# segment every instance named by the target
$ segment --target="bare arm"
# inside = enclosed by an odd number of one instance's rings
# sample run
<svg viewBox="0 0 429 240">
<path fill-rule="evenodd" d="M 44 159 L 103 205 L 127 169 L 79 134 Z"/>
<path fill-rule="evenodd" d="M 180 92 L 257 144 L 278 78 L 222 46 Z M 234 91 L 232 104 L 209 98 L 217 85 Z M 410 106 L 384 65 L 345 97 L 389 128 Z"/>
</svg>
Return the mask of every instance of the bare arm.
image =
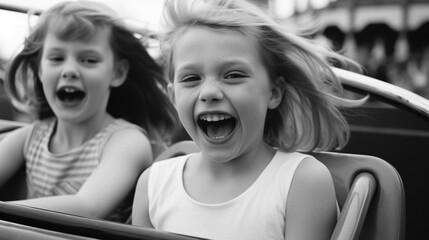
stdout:
<svg viewBox="0 0 429 240">
<path fill-rule="evenodd" d="M 3 186 L 4 183 L 17 172 L 17 171 L 24 163 L 24 156 L 23 152 L 25 140 L 30 131 L 32 126 L 26 126 L 13 131 L 10 133 L 0 141 L 0 186 Z"/>
<path fill-rule="evenodd" d="M 128 129 L 116 133 L 106 145 L 101 162 L 97 168 L 82 186 L 78 193 L 74 195 L 55 196 L 42 198 L 25 200 L 15 202 L 20 204 L 62 212 L 88 217 L 103 218 L 113 211 L 135 185 L 139 175 L 152 164 L 152 156 L 151 147 L 148 139 L 139 131 L 132 129 Z"/>
<path fill-rule="evenodd" d="M 136 190 L 134 199 L 132 215 L 132 224 L 135 225 L 150 228 L 154 228 L 150 220 L 148 205 L 149 207 L 148 194 L 148 181 L 150 172 L 150 168 L 143 173 L 139 179 Z"/>
<path fill-rule="evenodd" d="M 336 223 L 336 196 L 333 181 L 329 171 L 322 163 L 312 158 L 305 158 L 297 168 L 288 197 L 286 216 L 285 235 L 285 239 L 290 240 L 298 240 L 317 239 L 321 240 L 330 238 Z"/>
</svg>

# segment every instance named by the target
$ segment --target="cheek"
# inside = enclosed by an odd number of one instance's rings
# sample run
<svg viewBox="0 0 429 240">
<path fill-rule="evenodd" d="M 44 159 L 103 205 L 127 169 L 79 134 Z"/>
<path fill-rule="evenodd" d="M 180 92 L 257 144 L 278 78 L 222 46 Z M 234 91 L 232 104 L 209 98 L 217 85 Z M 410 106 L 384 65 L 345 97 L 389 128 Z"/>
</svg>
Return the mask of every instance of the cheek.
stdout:
<svg viewBox="0 0 429 240">
<path fill-rule="evenodd" d="M 249 89 L 243 89 L 243 91 L 237 91 L 233 94 L 230 94 L 229 100 L 233 103 L 234 107 L 242 119 L 249 123 L 253 124 L 256 122 L 264 122 L 268 107 L 269 100 L 269 96 L 267 96 L 267 91 L 260 89 L 251 88 Z"/>
<path fill-rule="evenodd" d="M 180 91 L 175 90 L 174 103 L 176 109 L 178 113 L 181 118 L 186 116 L 192 114 L 190 111 L 192 105 L 191 102 L 190 97 L 186 97 L 186 93 L 183 93 L 185 92 L 178 90 Z"/>
<path fill-rule="evenodd" d="M 268 103 L 270 98 L 269 91 L 264 87 L 266 86 L 258 85 L 256 86 L 250 86 L 244 87 L 240 89 L 226 89 L 225 92 L 228 92 L 228 97 L 231 101 L 240 106 L 240 108 L 249 109 L 254 109 L 267 108 Z"/>
<path fill-rule="evenodd" d="M 58 78 L 53 74 L 49 72 L 44 72 L 43 74 L 39 74 L 39 80 L 42 85 L 43 90 L 45 94 L 45 95 L 49 95 L 49 92 L 54 91 L 55 91 L 56 85 L 58 81 L 57 80 Z"/>
<path fill-rule="evenodd" d="M 61 75 L 61 71 L 55 68 L 47 66 L 44 66 L 43 63 L 40 66 L 39 72 L 38 74 L 39 80 L 42 85 L 45 94 L 48 94 L 48 91 L 52 91 L 52 89 L 55 89 L 57 85 Z"/>
<path fill-rule="evenodd" d="M 195 95 L 195 91 L 193 89 L 181 87 L 175 85 L 173 89 L 173 93 L 172 94 L 176 108 L 180 109 L 189 107 L 193 100 L 193 96 Z"/>
<path fill-rule="evenodd" d="M 194 125 L 194 110 L 193 112 L 195 105 L 195 93 L 194 95 L 191 91 L 184 89 L 175 89 L 174 93 L 175 93 L 174 99 L 175 101 L 175 107 L 181 122 L 187 131 L 191 131 L 192 133 L 192 129 Z"/>
<path fill-rule="evenodd" d="M 178 113 L 180 119 L 185 125 L 190 124 L 193 122 L 193 115 L 192 108 L 189 103 L 181 101 L 178 101 L 176 105 L 176 109 Z"/>
</svg>

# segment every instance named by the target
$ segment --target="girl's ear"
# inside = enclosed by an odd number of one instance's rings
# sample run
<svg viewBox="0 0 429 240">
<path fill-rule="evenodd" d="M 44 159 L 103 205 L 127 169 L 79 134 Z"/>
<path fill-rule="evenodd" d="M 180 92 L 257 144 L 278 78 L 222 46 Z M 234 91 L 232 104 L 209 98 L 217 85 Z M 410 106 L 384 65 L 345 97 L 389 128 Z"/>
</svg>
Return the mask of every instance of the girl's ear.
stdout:
<svg viewBox="0 0 429 240">
<path fill-rule="evenodd" d="M 122 85 L 125 81 L 126 80 L 129 69 L 129 64 L 127 60 L 121 60 L 117 62 L 115 68 L 116 68 L 114 73 L 115 75 L 113 79 L 112 78 L 111 86 L 113 87 L 117 87 Z"/>
<path fill-rule="evenodd" d="M 167 87 L 168 97 L 169 95 L 170 100 L 173 104 L 174 105 L 175 105 L 175 101 L 174 97 L 175 99 L 174 91 L 174 87 L 172 83 L 169 83 Z"/>
<path fill-rule="evenodd" d="M 280 77 L 277 78 L 271 88 L 271 95 L 270 100 L 268 105 L 268 109 L 273 109 L 277 108 L 280 104 L 282 100 L 284 91 L 284 78 L 280 76 Z"/>
<path fill-rule="evenodd" d="M 39 64 L 38 71 L 38 73 L 37 74 L 40 81 L 41 83 L 42 81 L 41 82 L 42 77 L 42 73 L 41 64 Z"/>
</svg>

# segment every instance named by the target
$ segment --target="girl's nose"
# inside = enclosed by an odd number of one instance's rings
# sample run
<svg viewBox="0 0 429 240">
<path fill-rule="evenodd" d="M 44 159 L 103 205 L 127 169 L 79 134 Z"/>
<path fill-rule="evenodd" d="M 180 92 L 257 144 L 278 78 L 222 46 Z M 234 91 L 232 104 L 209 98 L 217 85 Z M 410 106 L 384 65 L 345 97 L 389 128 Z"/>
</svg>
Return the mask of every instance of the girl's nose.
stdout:
<svg viewBox="0 0 429 240">
<path fill-rule="evenodd" d="M 63 69 L 61 77 L 65 79 L 73 80 L 74 79 L 78 79 L 80 76 L 79 72 L 76 65 L 74 63 L 68 62 L 67 62 Z"/>
<path fill-rule="evenodd" d="M 224 97 L 224 95 L 218 81 L 214 80 L 210 80 L 205 82 L 204 82 L 200 90 L 199 100 L 203 102 L 212 102 L 221 101 Z"/>
</svg>

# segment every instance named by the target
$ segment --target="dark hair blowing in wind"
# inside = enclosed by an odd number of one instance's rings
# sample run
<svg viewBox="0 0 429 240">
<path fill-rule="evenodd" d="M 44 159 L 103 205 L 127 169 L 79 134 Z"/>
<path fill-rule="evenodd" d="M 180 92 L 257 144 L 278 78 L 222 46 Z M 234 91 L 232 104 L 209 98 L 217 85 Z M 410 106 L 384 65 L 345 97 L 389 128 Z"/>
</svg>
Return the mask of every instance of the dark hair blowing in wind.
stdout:
<svg viewBox="0 0 429 240">
<path fill-rule="evenodd" d="M 41 82 L 38 76 L 44 41 L 48 31 L 53 31 L 59 39 L 68 41 L 89 39 L 102 29 L 110 28 L 111 32 L 109 41 L 116 60 L 128 60 L 129 69 L 126 80 L 121 86 L 112 88 L 106 111 L 116 118 L 121 118 L 145 128 L 149 132 L 150 138 L 164 138 L 176 130 L 177 116 L 175 110 L 166 93 L 167 82 L 164 77 L 163 70 L 148 53 L 140 39 L 136 37 L 134 32 L 127 28 L 123 20 L 110 8 L 100 3 L 88 1 L 76 1 L 59 3 L 42 14 L 38 22 L 31 30 L 29 35 L 25 40 L 23 49 L 18 53 L 11 63 L 7 75 L 6 84 L 9 95 L 17 108 L 31 114 L 38 119 L 43 119 L 55 116 L 47 101 L 43 91 Z"/>
</svg>

